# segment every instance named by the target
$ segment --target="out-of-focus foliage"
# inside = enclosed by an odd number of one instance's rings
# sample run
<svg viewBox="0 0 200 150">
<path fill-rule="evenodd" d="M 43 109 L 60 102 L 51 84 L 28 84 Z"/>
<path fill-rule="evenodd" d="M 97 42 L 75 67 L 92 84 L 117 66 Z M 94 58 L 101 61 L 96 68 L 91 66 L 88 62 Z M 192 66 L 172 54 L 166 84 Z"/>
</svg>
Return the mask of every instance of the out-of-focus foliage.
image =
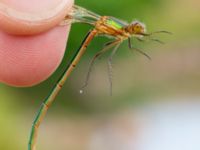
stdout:
<svg viewBox="0 0 200 150">
<path fill-rule="evenodd" d="M 113 16 L 130 22 L 137 19 L 145 23 L 149 32 L 159 30 L 167 30 L 173 32 L 173 36 L 163 35 L 157 36 L 166 42 L 165 46 L 154 43 L 141 43 L 134 40 L 134 46 L 142 49 L 152 57 L 152 61 L 149 61 L 145 58 L 137 53 L 133 53 L 129 51 L 126 42 L 121 46 L 114 59 L 113 64 L 114 68 L 113 73 L 113 96 L 109 96 L 109 84 L 107 74 L 107 57 L 110 53 L 103 55 L 106 56 L 96 62 L 95 67 L 92 72 L 88 87 L 85 90 L 83 94 L 79 94 L 79 91 L 84 82 L 90 60 L 97 51 L 100 50 L 103 44 L 107 39 L 103 37 L 99 37 L 92 42 L 80 64 L 72 74 L 61 92 L 57 98 L 48 115 L 53 117 L 57 123 L 55 118 L 60 118 L 64 119 L 66 114 L 70 115 L 79 114 L 91 115 L 112 112 L 116 110 L 128 107 L 140 103 L 147 103 L 156 96 L 164 97 L 176 95 L 199 95 L 200 81 L 200 73 L 199 69 L 200 61 L 200 46 L 199 42 L 200 38 L 200 2 L 197 0 L 121 0 L 89 0 L 85 1 L 81 0 L 77 0 L 76 4 L 91 10 L 99 14 Z M 39 85 L 29 88 L 15 88 L 0 84 L 0 149 L 5 150 L 18 149 L 25 150 L 29 132 L 34 114 L 44 98 L 48 93 L 62 71 L 75 51 L 79 46 L 84 36 L 91 27 L 83 24 L 74 24 L 69 38 L 66 54 L 62 63 L 59 68 L 50 79 Z"/>
</svg>

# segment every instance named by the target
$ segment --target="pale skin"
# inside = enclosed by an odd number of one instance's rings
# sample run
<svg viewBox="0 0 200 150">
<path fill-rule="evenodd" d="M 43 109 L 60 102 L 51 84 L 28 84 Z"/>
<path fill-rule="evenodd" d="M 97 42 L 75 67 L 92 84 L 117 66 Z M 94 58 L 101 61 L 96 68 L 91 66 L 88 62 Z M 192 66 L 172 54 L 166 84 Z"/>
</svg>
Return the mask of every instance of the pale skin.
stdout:
<svg viewBox="0 0 200 150">
<path fill-rule="evenodd" d="M 22 87 L 32 86 L 41 82 L 49 77 L 56 69 L 60 63 L 63 57 L 70 28 L 70 25 L 60 26 L 59 24 L 67 13 L 71 8 L 73 4 L 73 0 L 35 0 L 31 2 L 26 0 L 2 0 L 0 3 L 0 60 L 0 81 L 9 85 L 15 86 Z M 35 150 L 34 144 L 29 144 L 28 149 Z M 64 7 L 60 7 L 60 10 L 58 8 L 55 4 L 60 4 L 61 2 Z M 42 12 L 41 13 L 38 11 L 42 11 L 49 12 L 46 14 Z M 45 108 L 51 104 L 47 103 Z M 51 9 L 55 7 L 58 9 Z M 35 13 L 35 16 L 31 15 Z M 52 15 L 49 16 L 48 13 Z"/>
<path fill-rule="evenodd" d="M 67 39 L 69 32 L 70 26 L 57 26 L 62 19 L 65 14 L 70 10 L 73 4 L 73 0 L 35 0 L 31 2 L 26 0 L 2 0 L 0 3 L 0 19 L 2 19 L 0 26 L 0 61 L 1 59 L 0 68 L 0 82 L 15 86 L 21 87 L 32 86 L 41 82 L 48 78 L 56 69 L 60 63 L 63 57 L 65 50 Z M 9 15 L 5 10 L 6 6 L 11 12 Z M 44 9 L 51 14 L 50 15 L 43 13 Z M 57 5 L 62 2 L 62 7 Z M 22 16 L 18 16 L 15 14 L 23 14 Z M 32 16 L 34 12 L 36 17 Z M 54 8 L 56 5 L 56 10 L 51 8 Z M 18 12 L 13 14 L 12 12 Z M 23 20 L 23 16 L 26 16 Z M 7 34 L 8 31 L 11 34 Z"/>
</svg>

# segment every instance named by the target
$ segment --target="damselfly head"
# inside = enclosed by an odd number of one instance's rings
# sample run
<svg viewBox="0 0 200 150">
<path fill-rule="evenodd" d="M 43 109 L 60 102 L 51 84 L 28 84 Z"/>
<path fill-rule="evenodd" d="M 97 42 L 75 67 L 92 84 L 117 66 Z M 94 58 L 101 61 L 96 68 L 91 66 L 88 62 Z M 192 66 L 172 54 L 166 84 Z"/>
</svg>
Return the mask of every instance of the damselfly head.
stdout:
<svg viewBox="0 0 200 150">
<path fill-rule="evenodd" d="M 133 35 L 142 35 L 146 33 L 146 27 L 144 23 L 138 21 L 134 21 L 129 25 L 128 29 L 127 27 L 129 33 Z"/>
</svg>

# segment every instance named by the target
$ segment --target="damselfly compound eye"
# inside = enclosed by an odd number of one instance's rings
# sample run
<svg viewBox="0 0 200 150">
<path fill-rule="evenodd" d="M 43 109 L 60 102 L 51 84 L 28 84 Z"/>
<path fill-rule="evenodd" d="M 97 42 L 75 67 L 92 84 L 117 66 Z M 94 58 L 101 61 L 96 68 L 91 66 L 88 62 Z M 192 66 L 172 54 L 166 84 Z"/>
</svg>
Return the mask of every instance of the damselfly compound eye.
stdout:
<svg viewBox="0 0 200 150">
<path fill-rule="evenodd" d="M 142 34 L 146 33 L 146 27 L 144 23 L 138 21 L 134 21 L 131 23 L 132 27 L 132 33 L 135 34 Z"/>
</svg>

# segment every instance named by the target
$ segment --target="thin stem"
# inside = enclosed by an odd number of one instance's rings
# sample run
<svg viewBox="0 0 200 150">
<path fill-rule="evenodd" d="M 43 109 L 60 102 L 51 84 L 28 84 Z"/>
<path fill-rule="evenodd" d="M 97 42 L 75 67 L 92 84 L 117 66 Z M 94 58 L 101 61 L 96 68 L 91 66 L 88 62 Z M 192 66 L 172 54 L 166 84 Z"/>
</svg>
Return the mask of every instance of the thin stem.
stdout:
<svg viewBox="0 0 200 150">
<path fill-rule="evenodd" d="M 87 47 L 92 39 L 98 34 L 96 30 L 93 30 L 88 33 L 81 46 L 78 50 L 76 54 L 72 59 L 70 64 L 69 65 L 63 73 L 58 81 L 52 90 L 47 98 L 45 99 L 40 108 L 33 123 L 30 136 L 28 147 L 28 150 L 36 150 L 36 142 L 38 134 L 38 130 L 40 125 L 44 118 L 47 112 L 47 111 L 55 99 L 57 95 L 61 89 L 66 80 L 69 76 L 73 70 L 76 66 L 83 54 L 84 54 Z"/>
</svg>

